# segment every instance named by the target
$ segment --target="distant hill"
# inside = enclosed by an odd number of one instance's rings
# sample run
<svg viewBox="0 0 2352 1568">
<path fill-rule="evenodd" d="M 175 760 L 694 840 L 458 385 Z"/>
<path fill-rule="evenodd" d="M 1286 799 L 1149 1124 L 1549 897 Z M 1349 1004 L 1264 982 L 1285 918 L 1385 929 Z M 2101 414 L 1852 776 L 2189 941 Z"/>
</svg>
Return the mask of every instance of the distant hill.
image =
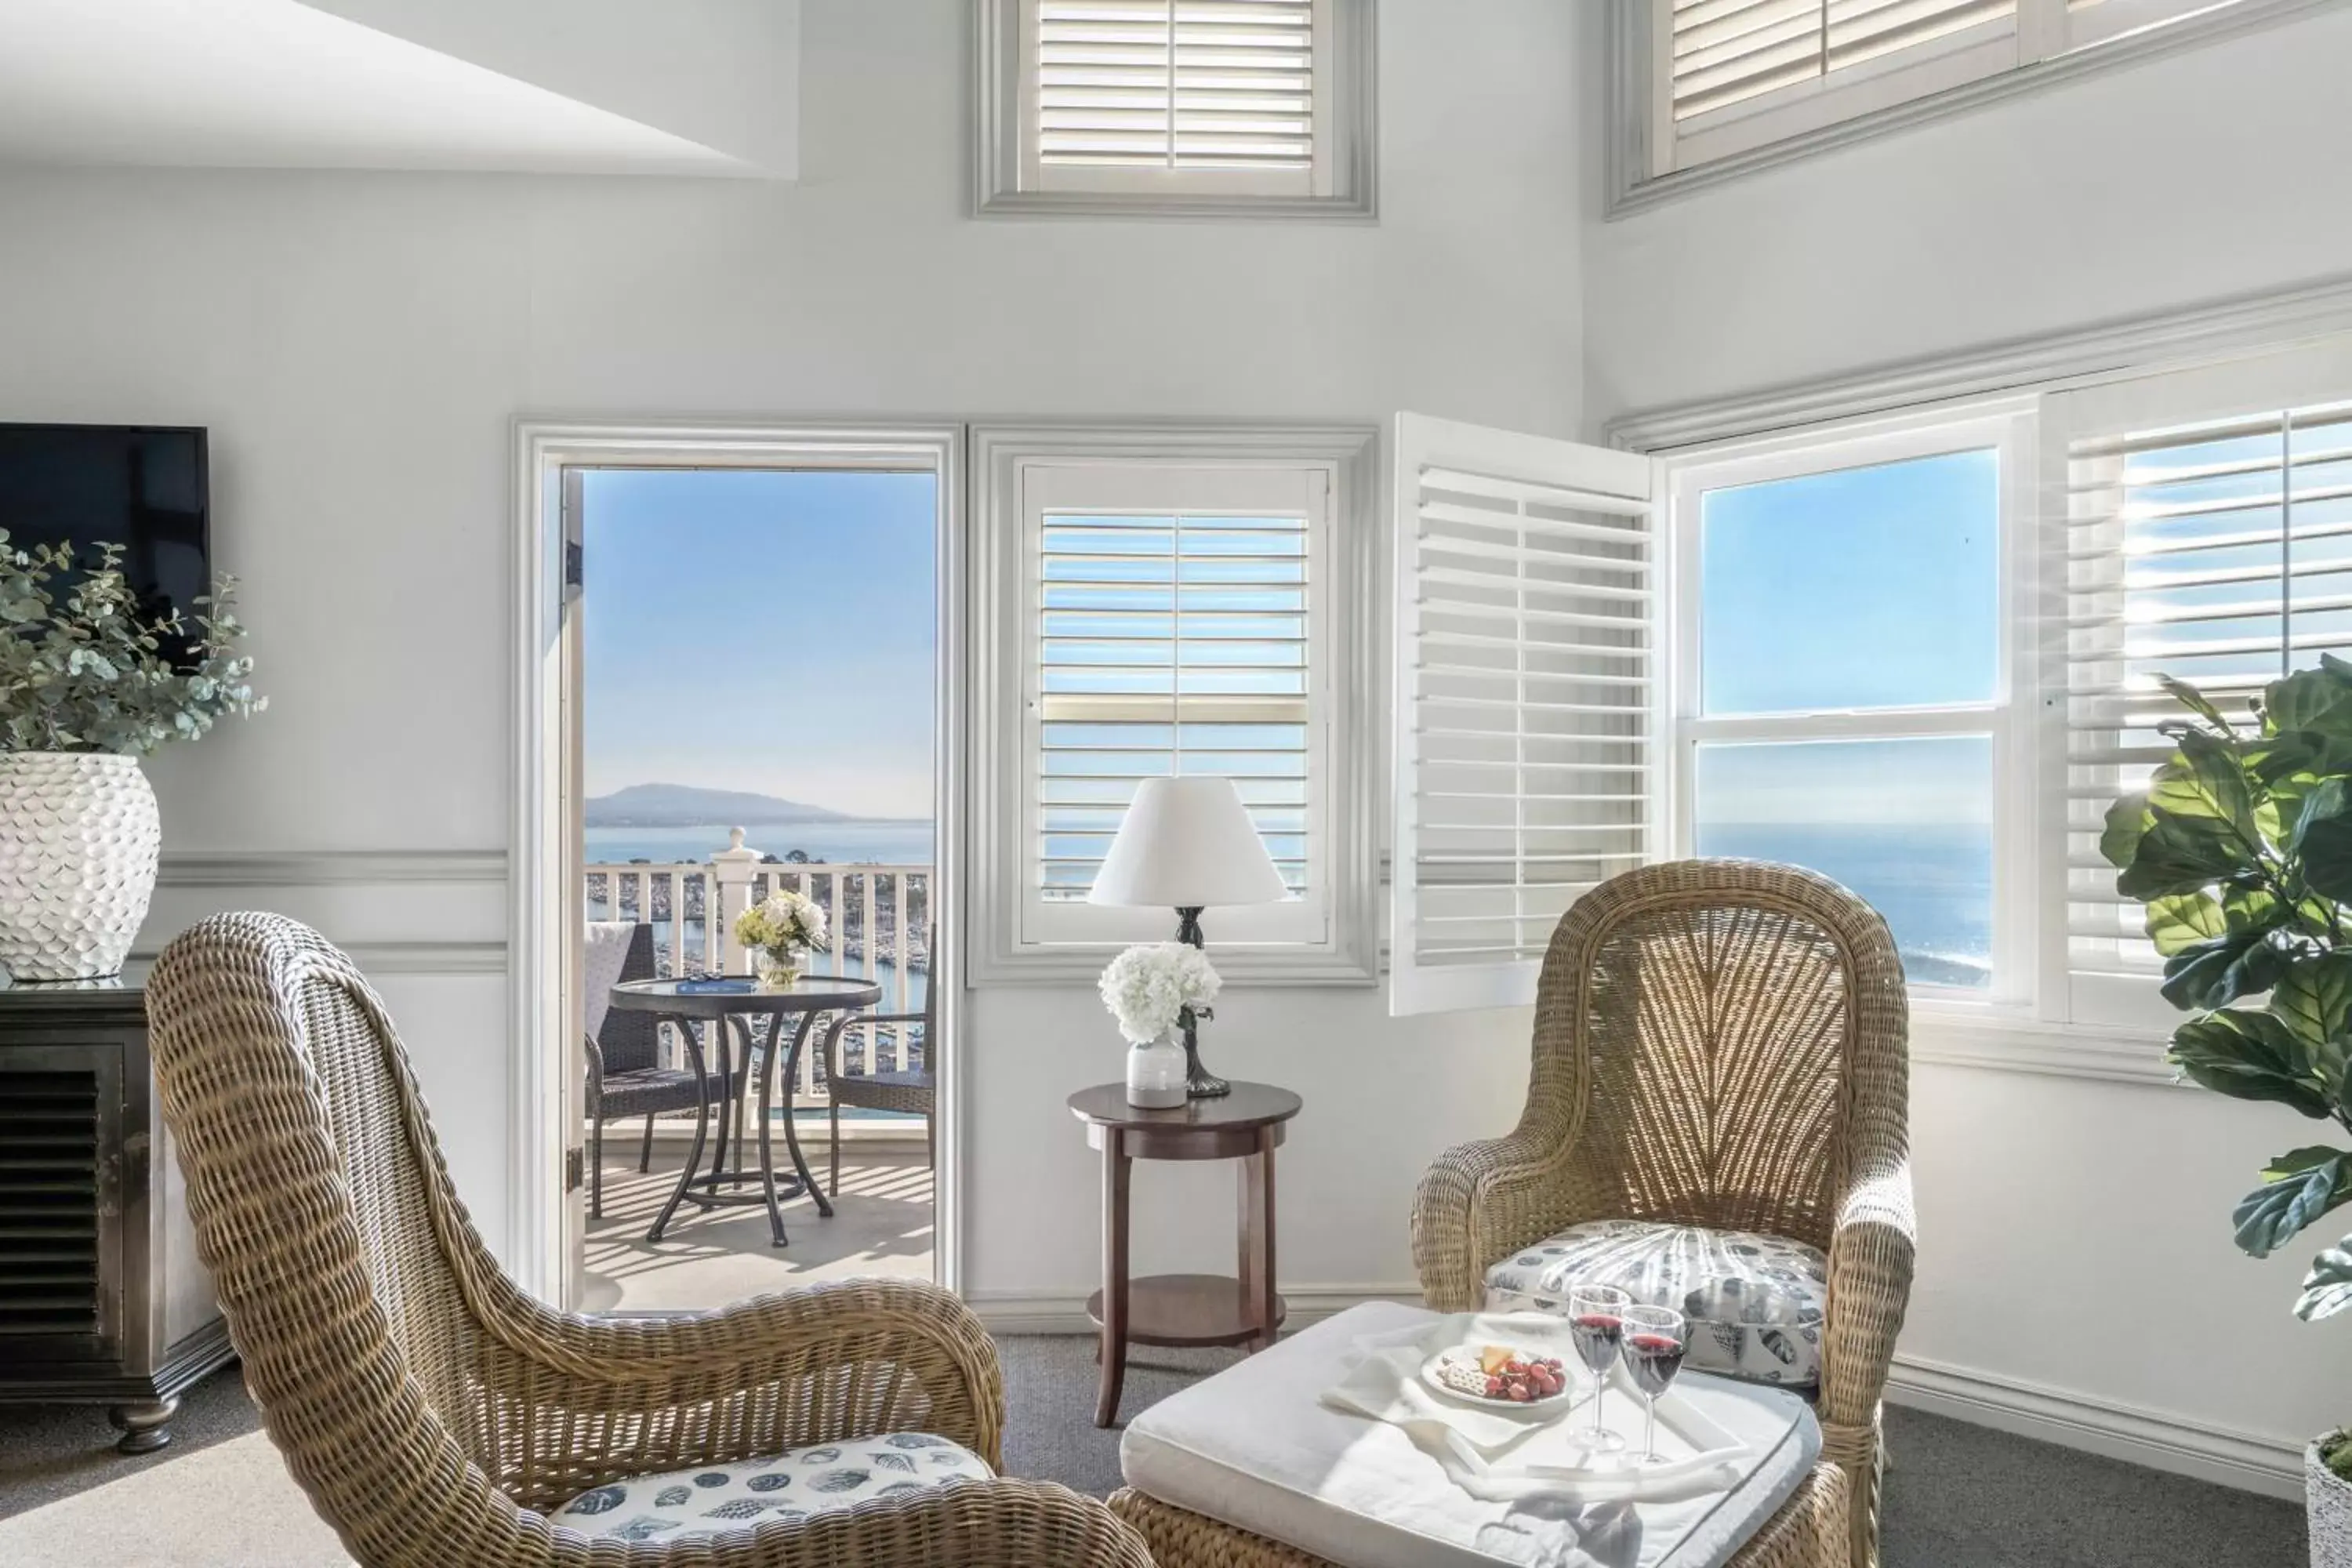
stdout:
<svg viewBox="0 0 2352 1568">
<path fill-rule="evenodd" d="M 755 793 L 716 790 L 664 783 L 653 783 L 629 786 L 584 802 L 583 825 L 589 827 L 657 827 L 714 825 L 751 826 L 856 820 L 840 812 Z"/>
</svg>

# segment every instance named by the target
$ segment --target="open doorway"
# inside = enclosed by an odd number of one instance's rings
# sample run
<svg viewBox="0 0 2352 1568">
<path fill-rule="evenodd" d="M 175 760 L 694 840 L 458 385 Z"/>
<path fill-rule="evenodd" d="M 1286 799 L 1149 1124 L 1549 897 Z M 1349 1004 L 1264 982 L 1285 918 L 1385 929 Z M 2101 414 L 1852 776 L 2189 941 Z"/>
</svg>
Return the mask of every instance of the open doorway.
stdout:
<svg viewBox="0 0 2352 1568">
<path fill-rule="evenodd" d="M 551 807 L 536 843 L 550 864 L 520 868 L 526 901 L 541 905 L 531 973 L 558 1024 L 540 1031 L 540 1081 L 562 1100 L 551 1140 L 566 1157 L 562 1180 L 541 1183 L 556 1299 L 574 1310 L 626 1313 L 692 1310 L 835 1277 L 946 1275 L 940 1222 L 951 1153 L 949 865 L 953 766 L 941 650 L 951 646 L 950 447 L 892 450 L 608 443 L 568 451 L 551 440 L 537 464 L 560 526 L 561 601 L 542 792 Z M 739 931 L 740 918 L 774 895 L 806 900 L 822 922 L 791 1010 Z"/>
</svg>

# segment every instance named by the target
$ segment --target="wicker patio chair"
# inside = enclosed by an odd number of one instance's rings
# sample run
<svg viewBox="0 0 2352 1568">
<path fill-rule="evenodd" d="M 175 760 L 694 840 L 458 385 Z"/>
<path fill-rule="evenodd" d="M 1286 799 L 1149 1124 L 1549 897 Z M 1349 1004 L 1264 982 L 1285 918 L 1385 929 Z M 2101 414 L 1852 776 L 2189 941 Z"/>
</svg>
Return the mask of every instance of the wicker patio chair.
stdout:
<svg viewBox="0 0 2352 1568">
<path fill-rule="evenodd" d="M 1907 1157 L 1906 1006 L 1902 971 L 1883 920 L 1843 888 L 1809 871 L 1748 861 L 1693 860 L 1646 867 L 1612 879 L 1579 901 L 1557 928 L 1544 963 L 1537 1004 L 1528 1100 L 1512 1134 L 1449 1150 L 1423 1178 L 1414 1204 L 1412 1243 L 1427 1304 L 1443 1311 L 1481 1308 L 1486 1268 L 1579 1222 L 1622 1218 L 1765 1233 L 1806 1242 L 1828 1254 L 1828 1289 L 1815 1404 L 1824 1435 L 1823 1468 L 1842 1468 L 1852 1506 L 1850 1560 L 1854 1568 L 1876 1564 L 1882 1394 L 1913 1278 L 1915 1226 Z"/>
<path fill-rule="evenodd" d="M 649 1173 L 656 1120 L 658 1115 L 727 1104 L 730 1085 L 724 1072 L 704 1075 L 688 1067 L 665 1068 L 660 1063 L 660 1018 L 652 1013 L 604 1007 L 602 995 L 588 996 L 593 1021 L 586 1038 L 587 1079 L 586 1110 L 590 1120 L 589 1166 L 591 1218 L 603 1218 L 604 1138 L 606 1121 L 642 1115 L 645 1119 L 638 1171 Z M 592 957 L 602 942 L 619 941 L 625 944 L 614 978 L 622 983 L 656 977 L 654 930 L 650 923 L 593 922 L 589 931 Z"/>
<path fill-rule="evenodd" d="M 840 1111 L 844 1106 L 918 1114 L 925 1117 L 928 1163 L 936 1167 L 936 993 L 926 980 L 924 1006 L 919 1013 L 897 1015 L 844 1014 L 828 1027 L 823 1052 L 827 1082 L 830 1147 L 829 1194 L 839 1195 L 841 1140 Z M 893 1025 L 898 1034 L 900 1068 L 889 1072 L 872 1071 L 878 1039 L 872 1026 Z M 854 1075 L 847 1072 L 842 1041 L 846 1029 L 864 1027 L 867 1071 Z M 908 1032 L 919 1029 L 921 1066 L 908 1068 Z M 937 928 L 926 932 L 925 952 L 931 952 Z"/>
<path fill-rule="evenodd" d="M 871 1499 L 850 1509 L 717 1528 L 665 1544 L 592 1539 L 547 1517 L 574 1495 L 635 1476 L 906 1431 L 949 1438 L 995 1467 L 1003 1421 L 1001 1373 L 992 1343 L 971 1312 L 945 1291 L 910 1280 L 850 1280 L 751 1300 L 715 1313 L 657 1321 L 602 1320 L 556 1313 L 521 1292 L 490 1258 L 452 1186 L 405 1052 L 381 1002 L 349 960 L 309 929 L 274 915 L 211 917 L 171 942 L 152 971 L 147 995 L 161 1095 L 186 1174 L 196 1234 L 268 1432 L 320 1514 L 367 1568 L 503 1568 L 507 1565 L 857 1565 L 861 1568 L 1087 1564 L 1152 1568 L 1141 1542 L 1098 1504 L 1055 1486 L 971 1479 Z"/>
</svg>

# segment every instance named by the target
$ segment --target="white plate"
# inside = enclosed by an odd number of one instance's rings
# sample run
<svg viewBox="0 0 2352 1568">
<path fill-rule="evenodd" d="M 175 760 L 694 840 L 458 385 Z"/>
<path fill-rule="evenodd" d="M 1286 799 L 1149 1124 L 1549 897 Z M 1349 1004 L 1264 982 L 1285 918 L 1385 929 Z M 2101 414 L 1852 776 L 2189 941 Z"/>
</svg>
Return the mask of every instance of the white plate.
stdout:
<svg viewBox="0 0 2352 1568">
<path fill-rule="evenodd" d="M 1578 1385 L 1572 1370 L 1562 1358 L 1563 1386 L 1560 1393 L 1521 1403 L 1504 1398 L 1491 1398 L 1451 1387 L 1442 1379 L 1439 1369 L 1450 1360 L 1461 1360 L 1476 1366 L 1483 1345 L 1465 1342 L 1436 1352 L 1425 1360 L 1420 1372 L 1423 1382 L 1437 1393 L 1465 1405 L 1505 1414 L 1546 1413 L 1566 1407 L 1575 1400 Z M 1515 1347 L 1507 1347 L 1521 1360 L 1553 1359 Z"/>
</svg>

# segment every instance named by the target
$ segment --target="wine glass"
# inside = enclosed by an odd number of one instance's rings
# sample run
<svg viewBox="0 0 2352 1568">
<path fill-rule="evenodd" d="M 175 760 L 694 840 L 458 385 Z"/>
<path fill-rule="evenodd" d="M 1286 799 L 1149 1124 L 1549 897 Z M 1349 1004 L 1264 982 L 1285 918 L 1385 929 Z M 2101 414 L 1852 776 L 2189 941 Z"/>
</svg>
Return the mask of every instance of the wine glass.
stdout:
<svg viewBox="0 0 2352 1568">
<path fill-rule="evenodd" d="M 1609 1369 L 1618 1357 L 1623 1317 L 1632 1306 L 1631 1297 L 1622 1289 L 1604 1285 L 1577 1285 L 1567 1293 L 1571 1339 L 1579 1356 L 1596 1381 L 1591 1425 L 1577 1436 L 1594 1451 L 1612 1452 L 1623 1448 L 1624 1440 L 1608 1428 L 1602 1419 L 1602 1401 Z"/>
<path fill-rule="evenodd" d="M 1630 1306 L 1622 1313 L 1622 1354 L 1629 1373 L 1646 1401 L 1646 1425 L 1641 1462 L 1654 1465 L 1665 1462 L 1655 1444 L 1655 1404 L 1671 1384 L 1683 1363 L 1687 1342 L 1687 1321 L 1682 1313 L 1662 1307 Z"/>
</svg>

